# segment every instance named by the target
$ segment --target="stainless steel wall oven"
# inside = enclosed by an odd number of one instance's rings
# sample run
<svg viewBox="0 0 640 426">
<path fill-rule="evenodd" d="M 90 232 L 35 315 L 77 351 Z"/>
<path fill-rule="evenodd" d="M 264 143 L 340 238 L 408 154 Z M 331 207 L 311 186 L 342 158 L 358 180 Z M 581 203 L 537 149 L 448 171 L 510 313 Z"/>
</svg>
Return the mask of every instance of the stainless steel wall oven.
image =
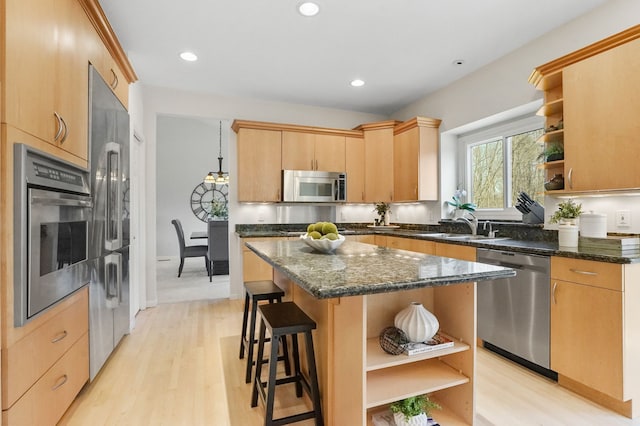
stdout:
<svg viewBox="0 0 640 426">
<path fill-rule="evenodd" d="M 89 188 L 88 171 L 22 144 L 16 144 L 14 151 L 14 322 L 19 327 L 35 316 L 89 282 L 88 253 L 88 242 L 92 203 Z"/>
</svg>

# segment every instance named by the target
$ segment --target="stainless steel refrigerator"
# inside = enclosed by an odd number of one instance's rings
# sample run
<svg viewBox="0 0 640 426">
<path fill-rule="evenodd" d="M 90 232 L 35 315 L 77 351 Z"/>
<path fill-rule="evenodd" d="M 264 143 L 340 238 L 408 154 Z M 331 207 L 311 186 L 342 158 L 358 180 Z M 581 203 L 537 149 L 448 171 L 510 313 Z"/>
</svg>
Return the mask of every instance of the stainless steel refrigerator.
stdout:
<svg viewBox="0 0 640 426">
<path fill-rule="evenodd" d="M 91 190 L 94 201 L 93 215 L 89 237 L 89 260 L 91 271 L 90 292 L 90 379 L 93 380 L 123 336 L 128 333 L 130 324 L 129 271 L 129 119 L 128 112 L 94 68 L 90 66 L 90 114 L 89 119 Z"/>
</svg>

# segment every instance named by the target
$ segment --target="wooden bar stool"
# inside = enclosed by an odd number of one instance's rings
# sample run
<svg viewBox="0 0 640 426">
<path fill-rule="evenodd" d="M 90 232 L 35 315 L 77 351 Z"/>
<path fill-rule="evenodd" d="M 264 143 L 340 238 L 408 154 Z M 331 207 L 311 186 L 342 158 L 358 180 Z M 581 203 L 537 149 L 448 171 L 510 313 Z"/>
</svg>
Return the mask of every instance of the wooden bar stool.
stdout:
<svg viewBox="0 0 640 426">
<path fill-rule="evenodd" d="M 255 365 L 254 356 L 254 346 L 258 341 L 255 337 L 256 316 L 257 312 L 258 302 L 267 300 L 270 304 L 276 302 L 281 303 L 285 292 L 271 280 L 263 280 L 259 281 L 248 281 L 243 284 L 246 290 L 239 358 L 243 360 L 246 349 L 247 355 L 247 359 L 245 383 L 251 383 L 252 366 Z M 291 369 L 288 354 L 287 343 L 285 339 L 282 343 L 283 349 L 283 355 L 276 358 L 279 360 L 284 361 L 286 374 L 290 374 Z M 251 316 L 249 322 L 249 306 L 251 303 Z M 248 337 L 247 334 L 247 327 L 249 324 Z"/>
<path fill-rule="evenodd" d="M 258 307 L 261 314 L 261 321 L 258 342 L 258 351 L 256 365 L 256 370 L 252 393 L 251 406 L 256 408 L 259 394 L 266 408 L 265 426 L 289 424 L 314 417 L 316 426 L 323 426 L 323 421 L 312 335 L 312 330 L 316 328 L 316 323 L 309 317 L 293 302 L 283 302 L 276 304 L 264 304 Z M 302 397 L 302 388 L 306 391 L 310 398 L 313 405 L 313 410 L 277 419 L 273 418 L 276 385 L 295 382 L 296 396 Z M 285 340 L 290 334 L 292 339 L 294 370 L 294 374 L 278 379 L 276 377 L 277 355 L 279 339 Z M 309 380 L 301 373 L 298 340 L 298 333 L 304 333 L 306 351 Z M 263 357 L 267 329 L 271 336 L 271 348 L 270 352 L 268 378 L 266 382 L 261 380 L 262 365 L 266 362 Z"/>
</svg>

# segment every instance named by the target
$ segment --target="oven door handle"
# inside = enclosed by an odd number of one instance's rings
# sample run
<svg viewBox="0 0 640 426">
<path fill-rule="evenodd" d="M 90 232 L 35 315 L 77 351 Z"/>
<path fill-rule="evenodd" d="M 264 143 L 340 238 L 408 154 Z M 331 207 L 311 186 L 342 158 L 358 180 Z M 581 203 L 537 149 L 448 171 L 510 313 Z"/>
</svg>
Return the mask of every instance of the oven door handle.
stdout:
<svg viewBox="0 0 640 426">
<path fill-rule="evenodd" d="M 38 196 L 31 196 L 31 203 L 41 205 L 55 206 L 59 206 L 86 207 L 91 208 L 93 207 L 93 203 L 92 199 L 83 200 L 79 199 L 59 198 L 54 198 Z"/>
</svg>

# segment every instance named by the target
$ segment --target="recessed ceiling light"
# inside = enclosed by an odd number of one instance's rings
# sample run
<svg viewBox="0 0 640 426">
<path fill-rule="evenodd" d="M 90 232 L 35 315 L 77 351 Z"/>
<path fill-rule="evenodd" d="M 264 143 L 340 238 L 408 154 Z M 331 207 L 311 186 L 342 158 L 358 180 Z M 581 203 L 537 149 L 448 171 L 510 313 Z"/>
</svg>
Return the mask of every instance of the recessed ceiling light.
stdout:
<svg viewBox="0 0 640 426">
<path fill-rule="evenodd" d="M 195 61 L 198 59 L 197 55 L 192 52 L 187 51 L 180 53 L 180 56 L 183 60 L 193 62 L 191 61 Z"/>
<path fill-rule="evenodd" d="M 457 66 L 463 65 L 465 61 L 462 59 L 457 59 L 453 61 L 453 64 Z"/>
<path fill-rule="evenodd" d="M 364 85 L 366 83 L 363 80 L 359 79 L 355 79 L 349 84 L 354 87 L 360 87 Z"/>
<path fill-rule="evenodd" d="M 303 2 L 298 6 L 298 10 L 303 16 L 310 17 L 314 16 L 319 13 L 319 8 L 318 4 L 311 2 Z"/>
</svg>

